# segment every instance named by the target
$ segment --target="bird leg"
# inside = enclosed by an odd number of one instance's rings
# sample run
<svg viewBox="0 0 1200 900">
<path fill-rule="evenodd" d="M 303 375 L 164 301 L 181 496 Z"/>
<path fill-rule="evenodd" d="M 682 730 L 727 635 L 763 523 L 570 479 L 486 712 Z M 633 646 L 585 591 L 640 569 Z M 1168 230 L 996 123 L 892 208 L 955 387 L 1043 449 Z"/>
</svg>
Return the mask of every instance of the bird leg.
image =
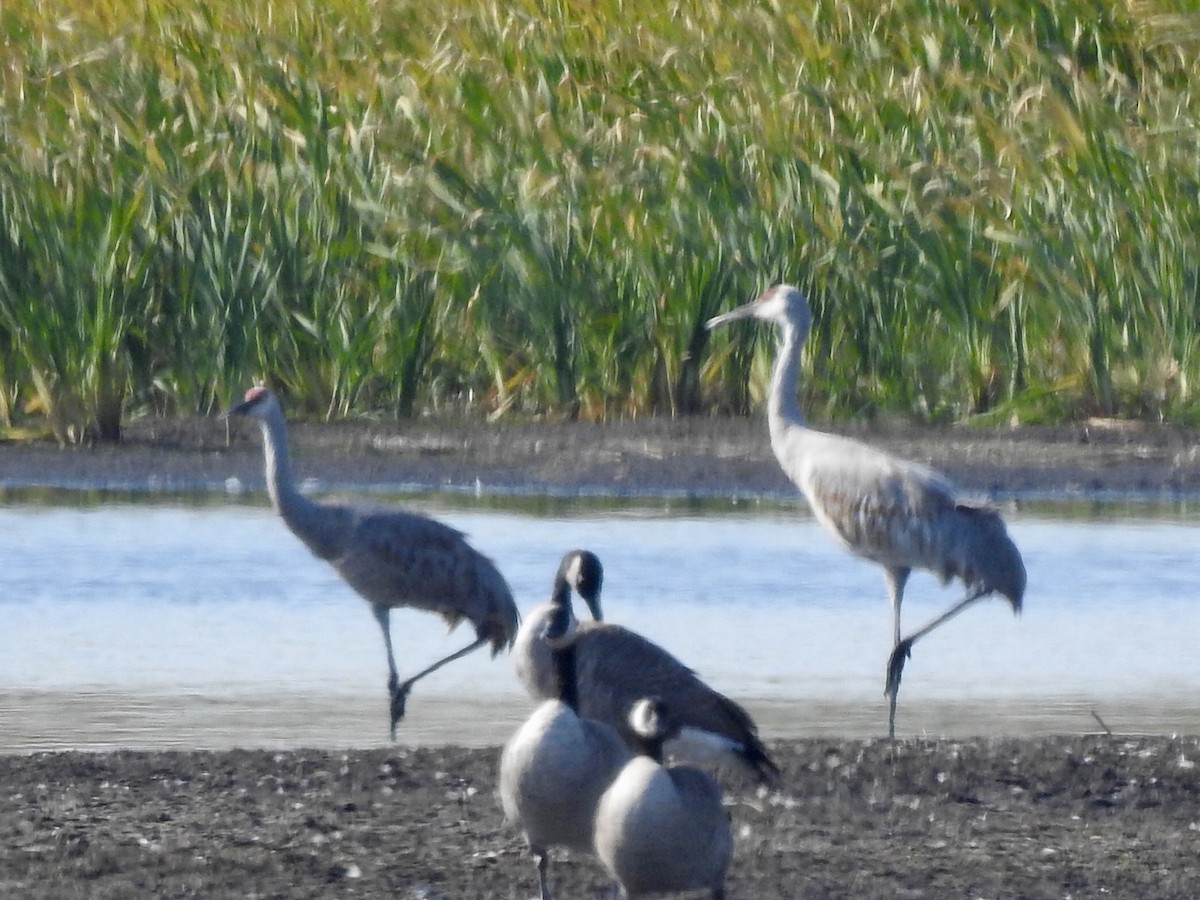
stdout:
<svg viewBox="0 0 1200 900">
<path fill-rule="evenodd" d="M 396 725 L 404 716 L 407 697 L 414 683 L 448 663 L 458 659 L 479 648 L 490 640 L 490 636 L 485 634 L 467 646 L 439 660 L 397 686 L 393 680 L 389 680 L 389 687 L 391 691 L 391 737 L 395 738 Z M 391 679 L 397 678 L 393 672 Z"/>
<path fill-rule="evenodd" d="M 905 663 L 911 656 L 912 644 L 958 614 L 981 598 L 987 595 L 988 591 L 976 590 L 971 592 L 963 599 L 932 621 L 906 638 L 899 641 L 894 648 L 888 663 L 885 694 L 889 699 L 889 737 L 894 738 L 894 717 L 898 692 Z"/>
<path fill-rule="evenodd" d="M 911 655 L 912 639 L 905 639 L 897 643 L 893 650 L 888 662 L 885 694 L 889 701 L 889 738 L 894 739 L 896 730 L 894 726 L 898 692 L 904 664 Z"/>
<path fill-rule="evenodd" d="M 548 851 L 544 848 L 534 852 L 536 868 L 537 868 L 540 894 L 540 900 L 552 900 L 548 883 Z"/>
<path fill-rule="evenodd" d="M 398 717 L 395 712 L 397 691 L 399 683 L 398 672 L 395 662 L 390 631 L 390 607 L 385 605 L 373 604 L 372 611 L 381 629 L 386 648 L 389 673 L 387 685 L 389 701 L 392 718 L 391 732 L 393 740 L 395 735 L 395 724 L 398 719 L 403 716 L 404 702 L 403 698 L 399 702 L 400 712 Z"/>
<path fill-rule="evenodd" d="M 898 646 L 901 640 L 901 608 L 904 590 L 912 569 L 904 567 L 888 567 L 885 571 L 885 578 L 893 614 L 893 646 Z"/>
<path fill-rule="evenodd" d="M 899 682 L 905 660 L 911 655 L 911 641 L 906 643 L 901 640 L 901 609 L 903 594 L 911 569 L 904 567 L 886 567 L 885 575 L 893 616 L 893 650 L 888 662 L 885 694 L 889 699 L 888 735 L 891 740 L 895 737 L 895 715 Z"/>
</svg>

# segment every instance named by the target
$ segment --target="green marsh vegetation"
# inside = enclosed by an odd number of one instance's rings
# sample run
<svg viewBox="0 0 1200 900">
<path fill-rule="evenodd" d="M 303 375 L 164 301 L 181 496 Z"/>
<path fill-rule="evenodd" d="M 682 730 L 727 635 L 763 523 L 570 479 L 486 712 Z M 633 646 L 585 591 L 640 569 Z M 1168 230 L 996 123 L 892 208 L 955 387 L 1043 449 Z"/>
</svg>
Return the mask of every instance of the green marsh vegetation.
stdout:
<svg viewBox="0 0 1200 900">
<path fill-rule="evenodd" d="M 818 319 L 807 357 L 806 407 L 817 421 L 890 415 L 940 422 L 1049 421 L 1095 414 L 1200 421 L 1200 14 L 1179 12 L 1176 0 L 998 0 L 979 2 L 698 0 L 447 0 L 438 4 L 197 0 L 12 1 L 0 13 L 0 423 L 42 423 L 62 441 L 114 438 L 130 415 L 214 412 L 258 379 L 284 390 L 294 412 L 319 417 L 434 414 L 623 416 L 748 411 L 763 391 L 773 346 L 765 333 L 707 335 L 702 322 L 777 280 L 806 288 Z"/>
</svg>

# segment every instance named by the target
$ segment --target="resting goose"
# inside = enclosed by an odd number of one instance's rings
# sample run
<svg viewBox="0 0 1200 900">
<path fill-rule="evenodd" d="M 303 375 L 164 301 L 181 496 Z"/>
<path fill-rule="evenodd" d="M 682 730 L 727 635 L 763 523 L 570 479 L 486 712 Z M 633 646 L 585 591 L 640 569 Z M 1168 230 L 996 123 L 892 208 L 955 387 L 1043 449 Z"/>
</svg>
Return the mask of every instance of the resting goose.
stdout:
<svg viewBox="0 0 1200 900">
<path fill-rule="evenodd" d="M 518 729 L 502 749 L 499 770 L 499 795 L 506 818 L 521 828 L 537 867 L 541 899 L 550 900 L 548 881 L 548 849 L 555 846 L 591 853 L 595 810 L 600 797 L 630 757 L 629 750 L 612 727 L 579 716 L 571 617 L 562 610 L 545 620 L 538 640 L 545 642 L 556 676 L 557 696 L 542 703 Z"/>
<path fill-rule="evenodd" d="M 732 831 L 717 783 L 705 772 L 686 766 L 665 766 L 662 761 L 663 743 L 679 729 L 670 709 L 656 698 L 638 700 L 630 714 L 631 729 L 640 742 L 637 754 L 622 769 L 600 800 L 596 815 L 594 840 L 596 853 L 626 898 L 676 891 L 708 889 L 713 900 L 723 900 L 726 873 L 732 856 Z"/>
</svg>

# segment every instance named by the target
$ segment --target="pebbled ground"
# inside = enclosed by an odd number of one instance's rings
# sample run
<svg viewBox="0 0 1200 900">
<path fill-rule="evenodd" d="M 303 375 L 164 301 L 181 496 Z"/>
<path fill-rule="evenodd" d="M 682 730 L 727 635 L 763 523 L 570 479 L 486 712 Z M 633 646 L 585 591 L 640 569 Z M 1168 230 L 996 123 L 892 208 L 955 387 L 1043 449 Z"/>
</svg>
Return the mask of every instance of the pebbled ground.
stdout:
<svg viewBox="0 0 1200 900">
<path fill-rule="evenodd" d="M 516 830 L 504 823 L 494 789 L 498 749 L 417 748 L 413 750 L 58 754 L 0 758 L 0 894 L 32 900 L 135 897 L 362 898 L 528 898 L 536 895 L 535 871 Z M 727 892 L 730 898 L 1188 898 L 1199 896 L 1200 744 L 1196 738 L 1101 736 L 949 741 L 802 741 L 771 744 L 783 775 L 773 787 L 728 784 L 726 796 L 737 843 Z M 607 898 L 609 886 L 594 859 L 559 859 L 551 870 L 558 897 Z"/>
</svg>

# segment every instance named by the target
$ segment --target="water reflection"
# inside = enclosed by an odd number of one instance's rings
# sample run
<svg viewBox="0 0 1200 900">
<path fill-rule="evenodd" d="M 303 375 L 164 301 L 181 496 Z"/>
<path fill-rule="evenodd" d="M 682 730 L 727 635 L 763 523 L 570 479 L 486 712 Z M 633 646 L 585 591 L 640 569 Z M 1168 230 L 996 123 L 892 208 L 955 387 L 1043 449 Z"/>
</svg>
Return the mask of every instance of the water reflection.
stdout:
<svg viewBox="0 0 1200 900">
<path fill-rule="evenodd" d="M 5 625 L 0 640 L 0 751 L 66 747 L 370 746 L 386 744 L 385 660 L 377 628 L 365 604 L 291 536 L 258 496 L 38 495 L 7 493 L 0 511 L 0 557 L 6 566 L 0 596 Z M 794 502 L 726 502 L 677 499 L 638 502 L 426 496 L 406 498 L 409 505 L 458 527 L 499 563 L 524 610 L 543 600 L 562 551 L 589 546 L 606 562 L 605 612 L 665 645 L 757 715 L 766 736 L 881 735 L 886 723 L 882 670 L 890 641 L 890 616 L 878 567 L 847 557 Z M 1030 572 L 1025 614 L 1017 619 L 1003 602 L 984 603 L 920 642 L 907 671 L 897 724 L 900 734 L 1032 733 L 1097 730 L 1096 714 L 1116 731 L 1200 732 L 1200 714 L 1191 692 L 1200 674 L 1197 512 L 1185 504 L 1024 504 L 1005 513 Z M 417 685 L 400 739 L 410 742 L 499 743 L 529 709 L 504 656 L 491 661 L 484 652 L 457 662 Z M 447 635 L 438 618 L 397 610 L 392 622 L 402 675 L 461 645 L 466 634 Z M 905 622 L 913 628 L 958 598 L 927 575 L 914 575 L 906 597 Z"/>
</svg>

